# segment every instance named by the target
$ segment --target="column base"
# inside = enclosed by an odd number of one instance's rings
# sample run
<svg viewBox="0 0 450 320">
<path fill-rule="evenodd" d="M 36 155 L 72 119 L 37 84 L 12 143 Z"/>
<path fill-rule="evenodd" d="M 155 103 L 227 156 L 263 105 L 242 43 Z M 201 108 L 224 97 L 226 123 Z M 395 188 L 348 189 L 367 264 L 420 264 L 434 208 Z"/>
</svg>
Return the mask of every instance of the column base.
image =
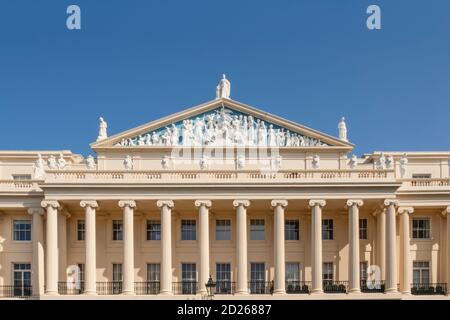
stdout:
<svg viewBox="0 0 450 320">
<path fill-rule="evenodd" d="M 411 292 L 409 291 L 404 291 L 400 293 L 403 295 L 407 295 L 407 296 L 411 295 Z"/>
<path fill-rule="evenodd" d="M 57 296 L 60 294 L 56 291 L 47 291 L 46 290 L 45 295 L 50 296 Z"/>
<path fill-rule="evenodd" d="M 397 289 L 395 288 L 390 288 L 385 290 L 385 294 L 397 294 L 399 293 Z"/>
<path fill-rule="evenodd" d="M 98 295 L 96 291 L 85 291 L 84 290 L 83 295 L 91 296 L 95 296 Z"/>
<path fill-rule="evenodd" d="M 124 291 L 123 290 L 122 295 L 133 296 L 131 295 L 136 295 L 134 291 Z"/>
<path fill-rule="evenodd" d="M 245 295 L 249 295 L 249 291 L 247 290 L 238 290 L 240 291 L 236 291 L 235 295 L 241 295 L 239 296 Z"/>
<path fill-rule="evenodd" d="M 323 291 L 323 289 L 317 288 L 315 289 L 313 289 L 311 290 L 311 294 L 321 294 L 325 293 Z"/>
<path fill-rule="evenodd" d="M 168 291 L 166 290 L 164 291 L 159 291 L 161 292 L 157 295 L 166 296 L 173 296 L 173 292 L 172 291 Z"/>
<path fill-rule="evenodd" d="M 274 290 L 273 295 L 286 295 L 286 293 L 285 289 L 276 289 L 278 290 Z"/>
<path fill-rule="evenodd" d="M 351 288 L 353 289 L 349 289 L 348 293 L 351 294 L 360 294 L 361 292 L 360 288 Z"/>
</svg>

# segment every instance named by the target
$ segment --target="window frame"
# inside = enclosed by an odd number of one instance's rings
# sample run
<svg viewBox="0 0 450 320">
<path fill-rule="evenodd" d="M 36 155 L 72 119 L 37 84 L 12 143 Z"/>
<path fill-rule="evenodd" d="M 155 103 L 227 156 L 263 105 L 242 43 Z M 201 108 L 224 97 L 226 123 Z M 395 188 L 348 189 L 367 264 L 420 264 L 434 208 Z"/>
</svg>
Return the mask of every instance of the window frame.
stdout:
<svg viewBox="0 0 450 320">
<path fill-rule="evenodd" d="M 12 219 L 12 234 L 11 232 L 12 241 L 21 243 L 32 242 L 33 238 L 32 229 L 32 220 L 30 219 Z M 29 225 L 29 229 L 16 230 L 15 227 L 16 227 L 16 223 L 23 223 L 25 222 Z M 29 237 L 25 237 L 25 239 L 20 239 L 20 235 L 18 239 L 16 236 L 17 232 L 19 235 L 22 233 L 27 236 L 29 233 Z"/>
<path fill-rule="evenodd" d="M 327 219 L 322 219 L 322 240 L 334 240 L 334 220 L 330 218 L 325 218 Z M 326 229 L 325 227 L 326 227 L 325 221 L 331 222 L 331 229 L 329 225 L 328 224 Z M 324 237 L 327 233 L 328 237 Z"/>
<path fill-rule="evenodd" d="M 216 219 L 215 228 L 215 240 L 218 241 L 231 241 L 232 236 L 231 233 L 231 219 Z M 219 239 L 218 236 L 220 234 L 228 235 L 227 237 L 223 239 Z M 217 224 L 220 222 L 226 222 L 225 224 L 221 225 Z M 219 230 L 219 227 L 224 228 L 221 230 Z"/>
<path fill-rule="evenodd" d="M 122 219 L 115 219 L 113 220 L 112 221 L 112 240 L 115 241 L 123 241 L 124 228 Z M 116 227 L 115 229 L 116 224 L 121 227 L 116 229 Z M 120 234 L 120 238 L 119 236 Z"/>
<path fill-rule="evenodd" d="M 285 241 L 300 241 L 300 223 L 299 219 L 285 219 Z M 295 235 L 292 239 L 291 235 Z M 294 228 L 291 228 L 292 225 L 294 225 Z"/>
<path fill-rule="evenodd" d="M 265 235 L 266 233 L 266 228 L 265 219 L 263 218 L 254 218 L 249 221 L 250 226 L 249 231 L 250 229 L 249 236 L 251 241 L 265 241 L 266 239 Z M 256 235 L 261 234 L 262 232 L 262 238 L 255 237 Z M 252 222 L 258 222 L 257 224 L 253 224 Z M 263 223 L 261 225 L 260 221 L 261 222 Z M 263 227 L 261 229 L 260 225 L 261 226 Z"/>
<path fill-rule="evenodd" d="M 432 240 L 432 221 L 431 217 L 413 217 L 411 220 L 411 239 L 417 241 L 427 241 Z M 419 227 L 415 228 L 414 226 L 416 221 L 418 222 L 422 220 L 423 221 L 427 221 L 428 223 L 428 229 L 424 227 Z M 428 237 L 422 237 L 414 236 L 419 234 L 420 232 L 424 233 L 428 232 Z"/>
<path fill-rule="evenodd" d="M 76 237 L 77 241 L 85 241 L 86 229 L 86 223 L 85 219 L 77 219 L 76 224 Z M 83 225 L 81 229 L 80 228 L 80 222 Z M 79 236 L 82 235 L 81 237 Z"/>
<path fill-rule="evenodd" d="M 161 227 L 161 220 L 146 219 L 146 241 L 161 241 L 161 234 L 162 236 Z M 159 226 L 159 230 L 158 228 L 154 229 L 148 228 L 151 226 L 155 225 L 153 226 Z M 155 239 L 152 239 L 152 235 L 156 236 L 155 237 Z M 159 239 L 158 237 L 159 234 Z"/>
<path fill-rule="evenodd" d="M 182 219 L 180 222 L 180 233 L 181 233 L 180 237 L 181 241 L 196 241 L 197 239 L 197 220 L 195 219 Z M 186 228 L 188 229 L 183 229 Z"/>
<path fill-rule="evenodd" d="M 362 240 L 368 240 L 368 232 L 369 220 L 366 218 L 360 218 L 359 221 L 359 239 Z M 361 222 L 362 222 L 365 221 L 365 226 L 363 226 Z M 363 236 L 364 235 L 366 236 Z"/>
</svg>

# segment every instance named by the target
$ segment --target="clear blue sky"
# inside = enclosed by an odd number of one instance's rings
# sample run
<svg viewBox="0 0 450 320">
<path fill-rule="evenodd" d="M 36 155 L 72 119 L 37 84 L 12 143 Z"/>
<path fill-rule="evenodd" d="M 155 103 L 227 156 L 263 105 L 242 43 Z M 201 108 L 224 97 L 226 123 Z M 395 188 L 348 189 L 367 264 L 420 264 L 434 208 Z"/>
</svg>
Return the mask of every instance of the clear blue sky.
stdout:
<svg viewBox="0 0 450 320">
<path fill-rule="evenodd" d="M 89 143 L 94 141 L 98 132 L 98 118 L 101 114 L 107 121 L 110 135 L 212 99 L 221 74 L 226 73 L 232 84 L 232 98 L 327 133 L 337 136 L 337 122 L 342 115 L 346 115 L 350 141 L 358 145 L 355 151 L 359 154 L 376 150 L 450 150 L 450 1 L 444 0 L 370 0 L 282 0 L 197 0 L 185 1 L 77 0 L 7 1 L 0 2 L 0 150 L 67 149 L 86 155 L 90 153 Z M 366 27 L 366 7 L 376 3 L 382 8 L 382 31 L 369 31 Z M 66 27 L 66 7 L 71 4 L 80 5 L 82 13 L 82 31 L 69 31 Z"/>
</svg>

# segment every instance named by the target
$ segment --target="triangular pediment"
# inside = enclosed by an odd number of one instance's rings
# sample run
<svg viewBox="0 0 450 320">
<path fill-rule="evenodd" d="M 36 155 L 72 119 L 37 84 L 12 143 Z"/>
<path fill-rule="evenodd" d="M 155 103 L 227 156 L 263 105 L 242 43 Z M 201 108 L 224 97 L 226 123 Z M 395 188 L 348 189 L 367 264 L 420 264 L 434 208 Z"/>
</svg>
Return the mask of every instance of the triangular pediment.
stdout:
<svg viewBox="0 0 450 320">
<path fill-rule="evenodd" d="M 183 146 L 208 146 L 227 145 L 231 144 L 249 146 L 261 146 L 303 148 L 328 148 L 333 147 L 348 150 L 353 148 L 352 144 L 334 137 L 282 118 L 230 99 L 220 98 L 145 124 L 112 136 L 108 138 L 91 144 L 93 150 L 109 148 L 158 147 Z"/>
</svg>

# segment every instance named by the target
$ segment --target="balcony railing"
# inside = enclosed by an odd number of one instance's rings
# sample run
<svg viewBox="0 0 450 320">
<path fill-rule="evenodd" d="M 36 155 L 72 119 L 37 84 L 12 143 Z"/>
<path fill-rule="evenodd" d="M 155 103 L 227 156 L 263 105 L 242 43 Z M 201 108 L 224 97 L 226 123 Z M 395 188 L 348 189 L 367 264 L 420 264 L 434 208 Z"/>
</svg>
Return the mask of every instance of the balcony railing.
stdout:
<svg viewBox="0 0 450 320">
<path fill-rule="evenodd" d="M 361 280 L 360 285 L 361 292 L 366 293 L 384 293 L 385 291 L 385 282 L 383 281 L 373 281 Z"/>
<path fill-rule="evenodd" d="M 58 282 L 58 293 L 61 295 L 78 295 L 83 293 L 84 291 L 84 282 L 80 282 L 78 289 L 76 285 L 77 284 L 70 282 Z"/>
<path fill-rule="evenodd" d="M 138 295 L 150 295 L 159 294 L 160 290 L 160 282 L 158 281 L 148 281 L 146 282 L 135 282 L 135 293 Z"/>
<path fill-rule="evenodd" d="M 122 282 L 120 281 L 115 281 L 111 282 L 97 282 L 96 284 L 97 294 L 100 295 L 112 295 L 121 294 L 122 292 Z"/>
<path fill-rule="evenodd" d="M 311 289 L 311 283 L 309 280 L 308 282 L 304 281 L 286 281 L 285 285 L 286 291 L 286 293 L 291 294 L 309 294 Z"/>
<path fill-rule="evenodd" d="M 3 285 L 1 286 L 0 287 L 0 297 L 9 298 L 24 298 L 31 297 L 32 295 L 32 286 L 27 286 L 29 285 L 23 286 Z"/>
<path fill-rule="evenodd" d="M 411 284 L 411 294 L 416 295 L 445 295 L 446 293 L 447 284 L 445 283 L 422 283 L 420 284 L 415 283 Z"/>
<path fill-rule="evenodd" d="M 249 281 L 249 285 L 250 293 L 253 294 L 272 294 L 273 292 L 274 285 L 273 281 L 255 280 Z"/>
<path fill-rule="evenodd" d="M 218 280 L 217 282 L 216 280 L 216 285 L 215 287 L 214 294 L 234 294 L 236 290 L 235 282 L 230 281 L 226 281 Z"/>
<path fill-rule="evenodd" d="M 323 291 L 326 293 L 347 293 L 348 283 L 348 281 L 336 281 L 324 280 L 323 283 Z"/>
<path fill-rule="evenodd" d="M 0 180 L 0 191 L 13 192 L 11 191 L 18 192 L 43 191 L 39 188 L 39 182 L 43 182 L 44 181 L 30 180 L 15 180 L 9 179 L 11 180 Z"/>
<path fill-rule="evenodd" d="M 194 281 L 183 281 L 181 282 L 174 282 L 172 283 L 173 291 L 174 294 L 185 294 L 187 295 L 196 294 L 198 289 L 198 282 Z"/>
</svg>

